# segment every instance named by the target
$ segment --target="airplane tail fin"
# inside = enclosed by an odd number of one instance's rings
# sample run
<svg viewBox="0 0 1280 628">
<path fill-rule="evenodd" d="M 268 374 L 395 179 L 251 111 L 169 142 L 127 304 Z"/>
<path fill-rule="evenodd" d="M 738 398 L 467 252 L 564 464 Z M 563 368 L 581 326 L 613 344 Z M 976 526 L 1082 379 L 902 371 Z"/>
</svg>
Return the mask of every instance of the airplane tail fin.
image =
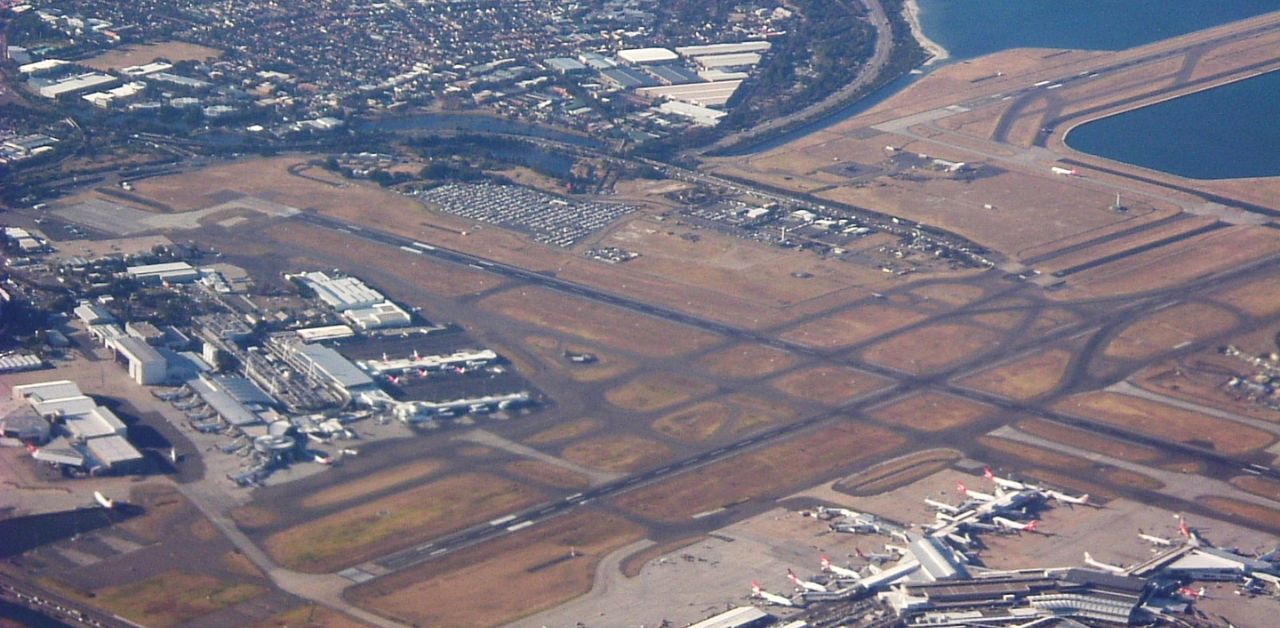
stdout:
<svg viewBox="0 0 1280 628">
<path fill-rule="evenodd" d="M 958 482 L 957 485 L 957 489 L 961 494 L 968 495 L 968 490 L 966 486 L 962 483 Z"/>
<path fill-rule="evenodd" d="M 990 467 L 984 467 L 984 472 L 983 476 L 985 479 L 994 481 L 995 476 Z"/>
<path fill-rule="evenodd" d="M 1090 496 L 1090 495 L 1086 493 L 1081 496 L 1080 501 L 1081 504 L 1087 504 L 1089 500 Z"/>
<path fill-rule="evenodd" d="M 1025 530 L 1031 532 L 1036 531 L 1040 520 L 1033 520 L 1026 525 Z"/>
</svg>

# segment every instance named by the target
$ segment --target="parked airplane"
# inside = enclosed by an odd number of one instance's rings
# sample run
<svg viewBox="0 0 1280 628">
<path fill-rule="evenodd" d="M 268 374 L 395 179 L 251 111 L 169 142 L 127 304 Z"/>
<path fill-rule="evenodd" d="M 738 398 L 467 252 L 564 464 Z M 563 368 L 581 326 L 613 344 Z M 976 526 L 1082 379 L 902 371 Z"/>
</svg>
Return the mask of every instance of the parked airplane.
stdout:
<svg viewBox="0 0 1280 628">
<path fill-rule="evenodd" d="M 752 596 L 758 598 L 762 599 L 774 605 L 785 606 L 789 607 L 794 605 L 790 599 L 786 597 L 768 592 L 763 590 L 757 582 L 752 581 Z"/>
<path fill-rule="evenodd" d="M 1069 169 L 1055 166 L 1051 167 L 1051 171 L 1055 174 L 1066 176 L 1075 176 L 1078 174 L 1076 168 Z"/>
<path fill-rule="evenodd" d="M 788 567 L 787 574 L 788 579 L 797 587 L 805 590 L 817 592 L 827 592 L 827 588 L 818 583 L 799 579 L 797 575 Z"/>
<path fill-rule="evenodd" d="M 995 501 L 997 497 L 993 495 L 976 491 L 969 489 L 962 483 L 957 483 L 957 490 L 962 494 L 969 498 L 985 502 Z"/>
<path fill-rule="evenodd" d="M 114 507 L 114 500 L 106 497 L 99 491 L 94 491 L 93 495 L 95 500 L 102 508 L 110 510 Z"/>
<path fill-rule="evenodd" d="M 992 519 L 994 523 L 1004 528 L 1012 530 L 1032 532 L 1036 531 L 1039 521 L 1035 520 L 1025 523 L 1020 522 L 1008 519 L 1004 517 L 997 516 Z"/>
<path fill-rule="evenodd" d="M 1201 543 L 1201 539 L 1195 530 L 1189 527 L 1183 516 L 1179 514 L 1177 517 L 1179 521 L 1179 531 L 1182 536 L 1188 540 L 1188 542 L 1194 545 L 1198 545 Z"/>
<path fill-rule="evenodd" d="M 891 554 L 886 554 L 876 553 L 866 554 L 859 548 L 855 548 L 855 552 L 858 557 L 871 563 L 883 563 L 896 558 L 898 556 Z"/>
<path fill-rule="evenodd" d="M 829 572 L 840 578 L 856 579 L 860 579 L 861 575 L 858 571 L 833 564 L 824 554 L 821 558 L 820 563 L 823 571 Z"/>
<path fill-rule="evenodd" d="M 1122 567 L 1115 565 L 1101 562 L 1093 559 L 1089 552 L 1085 551 L 1084 554 L 1084 561 L 1086 564 L 1096 568 L 1116 574 L 1122 575 L 1126 575 L 1126 570 Z"/>
<path fill-rule="evenodd" d="M 873 524 L 860 522 L 836 522 L 829 524 L 829 529 L 835 532 L 846 533 L 868 534 L 879 532 L 879 526 Z"/>
<path fill-rule="evenodd" d="M 1146 534 L 1139 528 L 1138 535 L 1139 538 L 1152 544 L 1153 545 L 1163 547 L 1170 547 L 1174 545 L 1174 540 L 1153 535 Z"/>
<path fill-rule="evenodd" d="M 1024 490 L 1032 487 L 1024 483 L 1013 480 L 997 477 L 989 467 L 984 467 L 984 478 L 991 481 L 1002 488 L 1017 490 Z"/>
<path fill-rule="evenodd" d="M 959 508 L 946 503 L 934 500 L 929 498 L 925 498 L 924 503 L 938 511 L 947 513 L 954 514 L 959 512 Z"/>
<path fill-rule="evenodd" d="M 1048 496 L 1057 501 L 1069 504 L 1082 505 L 1088 505 L 1089 494 L 1086 494 L 1076 497 L 1056 491 L 1050 490 L 1046 492 Z"/>
</svg>

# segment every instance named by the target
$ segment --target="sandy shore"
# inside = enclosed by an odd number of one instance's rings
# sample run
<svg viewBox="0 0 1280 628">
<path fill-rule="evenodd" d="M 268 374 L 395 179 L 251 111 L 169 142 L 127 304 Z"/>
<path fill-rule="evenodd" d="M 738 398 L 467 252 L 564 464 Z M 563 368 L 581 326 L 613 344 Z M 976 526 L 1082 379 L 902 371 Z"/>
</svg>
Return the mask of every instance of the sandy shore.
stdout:
<svg viewBox="0 0 1280 628">
<path fill-rule="evenodd" d="M 920 7 L 917 0 L 907 0 L 904 4 L 905 13 L 913 36 L 931 57 L 923 65 L 931 65 L 949 58 L 949 52 L 943 47 L 931 39 L 925 34 L 919 19 Z"/>
</svg>

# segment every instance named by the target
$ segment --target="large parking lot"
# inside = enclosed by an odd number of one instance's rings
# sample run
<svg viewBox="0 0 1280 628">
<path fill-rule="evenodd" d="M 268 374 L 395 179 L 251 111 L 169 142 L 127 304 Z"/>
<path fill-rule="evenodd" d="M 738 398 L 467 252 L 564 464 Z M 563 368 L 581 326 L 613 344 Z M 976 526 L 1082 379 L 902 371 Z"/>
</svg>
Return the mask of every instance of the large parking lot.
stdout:
<svg viewBox="0 0 1280 628">
<path fill-rule="evenodd" d="M 616 219 L 637 209 L 628 205 L 570 201 L 524 187 L 488 184 L 449 184 L 424 192 L 420 198 L 427 205 L 445 212 L 530 233 L 537 242 L 567 248 Z"/>
</svg>

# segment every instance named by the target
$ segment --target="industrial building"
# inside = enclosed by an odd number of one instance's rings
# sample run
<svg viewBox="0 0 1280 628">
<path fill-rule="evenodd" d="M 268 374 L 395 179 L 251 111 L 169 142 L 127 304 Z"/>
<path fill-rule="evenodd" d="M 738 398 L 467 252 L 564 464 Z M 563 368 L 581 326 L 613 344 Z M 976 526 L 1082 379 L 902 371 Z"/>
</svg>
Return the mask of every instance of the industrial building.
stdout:
<svg viewBox="0 0 1280 628">
<path fill-rule="evenodd" d="M 700 56 L 695 59 L 696 63 L 705 70 L 732 68 L 737 68 L 752 67 L 760 63 L 762 56 L 756 53 L 747 52 L 745 53 Z"/>
<path fill-rule="evenodd" d="M 369 376 L 350 361 L 332 348 L 311 344 L 297 344 L 292 347 L 292 355 L 305 373 L 323 375 L 335 390 L 341 391 L 346 396 L 363 389 L 374 387 L 374 382 Z"/>
<path fill-rule="evenodd" d="M 200 278 L 200 274 L 196 269 L 186 262 L 171 262 L 130 267 L 126 269 L 126 275 L 131 279 L 144 283 L 164 283 L 168 284 L 193 282 Z"/>
<path fill-rule="evenodd" d="M 75 383 L 67 380 L 13 386 L 13 399 L 27 402 L 35 413 L 45 419 L 50 427 L 49 435 L 57 435 L 45 446 L 37 449 L 32 455 L 35 459 L 57 465 L 79 468 L 92 473 L 114 472 L 125 473 L 141 471 L 145 465 L 143 455 L 126 440 L 127 427 L 114 413 L 83 394 Z"/>
<path fill-rule="evenodd" d="M 689 119 L 696 125 L 709 127 L 716 126 L 727 113 L 723 111 L 675 100 L 671 100 L 660 103 L 657 108 L 660 112 Z"/>
<path fill-rule="evenodd" d="M 731 80 L 712 83 L 700 83 L 685 85 L 679 85 L 644 87 L 636 89 L 636 93 L 641 96 L 654 99 L 663 98 L 682 101 L 706 107 L 724 106 L 741 84 L 742 80 Z"/>
<path fill-rule="evenodd" d="M 116 83 L 119 79 L 111 75 L 95 72 L 90 72 L 65 78 L 55 81 L 47 81 L 40 79 L 32 79 L 32 84 L 40 96 L 51 99 L 56 99 L 61 97 L 75 94 L 93 89 L 99 89 Z"/>
<path fill-rule="evenodd" d="M 677 47 L 674 51 L 683 56 L 693 58 L 704 56 L 749 53 L 762 53 L 770 50 L 772 46 L 771 42 L 765 41 L 747 41 L 745 42 L 712 44 Z"/>
<path fill-rule="evenodd" d="M 644 65 L 664 63 L 675 61 L 679 59 L 679 55 L 669 49 L 657 47 L 650 47 L 646 48 L 625 49 L 618 52 L 616 56 L 620 60 L 626 63 L 634 65 Z"/>
<path fill-rule="evenodd" d="M 140 385 L 157 385 L 165 383 L 168 376 L 166 359 L 153 347 L 143 340 L 131 336 L 125 335 L 108 339 L 105 343 L 107 347 L 113 351 L 118 361 L 126 365 L 130 378 Z"/>
</svg>

